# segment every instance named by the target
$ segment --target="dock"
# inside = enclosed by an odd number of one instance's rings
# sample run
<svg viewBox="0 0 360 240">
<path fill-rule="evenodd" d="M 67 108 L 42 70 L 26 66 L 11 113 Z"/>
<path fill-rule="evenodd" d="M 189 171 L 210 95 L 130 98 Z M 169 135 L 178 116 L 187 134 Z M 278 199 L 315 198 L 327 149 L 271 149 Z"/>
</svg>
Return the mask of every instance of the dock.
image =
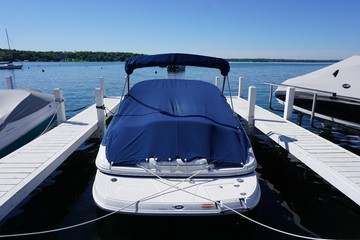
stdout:
<svg viewBox="0 0 360 240">
<path fill-rule="evenodd" d="M 99 130 L 97 112 L 99 107 L 95 104 L 52 129 L 19 149 L 0 159 L 0 221 L 9 213 L 59 166 L 89 138 Z M 116 97 L 113 98 L 109 97 L 103 99 L 103 103 L 109 113 L 114 112 L 120 103 L 120 98 Z M 111 114 L 104 115 L 106 119 Z"/>
<path fill-rule="evenodd" d="M 313 133 L 290 121 L 254 104 L 255 100 L 246 100 L 242 98 L 239 96 L 232 98 L 232 103 L 235 112 L 250 123 L 255 127 L 306 165 L 324 179 L 360 206 L 360 156 L 357 155 Z M 253 110 L 249 110 L 250 102 L 253 101 Z M 230 99 L 227 98 L 230 105 L 231 103 Z"/>
</svg>

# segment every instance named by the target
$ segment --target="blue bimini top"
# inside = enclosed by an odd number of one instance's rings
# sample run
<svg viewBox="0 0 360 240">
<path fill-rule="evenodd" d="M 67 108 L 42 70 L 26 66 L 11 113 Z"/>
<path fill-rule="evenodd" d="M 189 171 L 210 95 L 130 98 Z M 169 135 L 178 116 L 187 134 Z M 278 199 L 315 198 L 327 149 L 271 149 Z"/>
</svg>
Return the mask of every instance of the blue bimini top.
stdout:
<svg viewBox="0 0 360 240">
<path fill-rule="evenodd" d="M 230 70 L 230 66 L 228 62 L 224 59 L 206 56 L 192 54 L 176 53 L 168 53 L 166 54 L 160 54 L 145 56 L 141 56 L 128 59 L 125 63 L 125 70 L 127 74 L 132 74 L 134 70 L 138 68 L 159 66 L 174 65 L 183 65 L 203 67 L 211 68 L 215 68 L 219 69 L 222 75 L 227 76 Z"/>
<path fill-rule="evenodd" d="M 131 89 L 129 93 L 124 99 L 112 120 L 102 142 L 106 147 L 106 156 L 108 161 L 114 165 L 135 165 L 147 158 L 154 157 L 159 161 L 166 161 L 177 158 L 185 159 L 189 162 L 194 159 L 206 158 L 208 162 L 222 166 L 242 166 L 246 161 L 250 144 L 247 135 L 232 111 L 225 98 L 215 85 L 203 81 L 195 80 L 165 79 L 148 80 L 137 83 Z"/>
</svg>

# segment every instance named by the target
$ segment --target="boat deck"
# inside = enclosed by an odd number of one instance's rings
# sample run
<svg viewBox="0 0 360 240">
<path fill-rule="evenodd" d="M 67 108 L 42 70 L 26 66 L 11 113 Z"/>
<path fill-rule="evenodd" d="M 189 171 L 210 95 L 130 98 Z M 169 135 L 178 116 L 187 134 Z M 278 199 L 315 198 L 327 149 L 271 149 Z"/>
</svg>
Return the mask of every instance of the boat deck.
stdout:
<svg viewBox="0 0 360 240">
<path fill-rule="evenodd" d="M 97 110 L 95 104 L 72 118 L 37 138 L 23 147 L 0 159 L 0 221 L 14 208 L 44 180 L 82 144 L 92 135 L 95 133 L 98 128 Z M 112 112 L 119 106 L 119 98 L 104 98 L 104 104 L 108 110 Z"/>
<path fill-rule="evenodd" d="M 313 133 L 292 122 L 288 121 L 281 117 L 258 106 L 255 106 L 255 121 L 254 126 L 290 153 L 339 190 L 360 206 L 360 156 L 357 155 Z M 245 119 L 247 118 L 248 101 L 236 97 L 232 99 L 235 112 Z"/>
</svg>

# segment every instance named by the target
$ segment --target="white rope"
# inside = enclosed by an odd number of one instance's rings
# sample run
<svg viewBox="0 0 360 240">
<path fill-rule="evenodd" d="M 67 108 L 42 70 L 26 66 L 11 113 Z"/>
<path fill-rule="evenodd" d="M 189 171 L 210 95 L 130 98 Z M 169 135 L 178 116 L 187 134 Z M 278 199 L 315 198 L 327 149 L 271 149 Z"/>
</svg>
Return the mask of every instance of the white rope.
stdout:
<svg viewBox="0 0 360 240">
<path fill-rule="evenodd" d="M 118 212 L 119 211 L 115 211 L 100 217 L 87 221 L 77 224 L 61 228 L 54 229 L 41 231 L 35 232 L 22 233 L 14 234 L 0 235 L 0 238 L 16 237 L 27 236 L 44 234 L 48 233 L 52 233 L 70 229 L 82 226 L 90 223 L 95 222 L 102 219 L 112 215 Z"/>
<path fill-rule="evenodd" d="M 51 119 L 46 127 L 40 135 L 40 136 L 43 135 L 46 131 L 47 133 L 47 131 L 49 127 L 53 122 L 54 119 L 57 114 L 58 110 L 60 106 L 60 104 L 58 104 L 54 113 Z"/>
<path fill-rule="evenodd" d="M 168 188 L 154 194 L 145 197 L 133 202 L 122 208 L 107 214 L 100 217 L 77 224 L 61 228 L 54 229 L 35 232 L 22 233 L 16 234 L 0 235 L 0 238 L 15 237 L 25 236 L 38 235 L 48 233 L 52 233 L 70 229 L 78 227 L 92 223 L 100 220 L 110 216 L 123 210 L 139 202 L 146 201 L 169 193 L 168 190 L 174 188 L 178 191 L 182 191 L 205 200 L 210 201 L 217 205 L 219 203 L 214 200 L 185 190 L 185 188 L 179 188 L 178 185 L 182 183 L 186 180 L 190 180 L 199 173 L 201 172 L 201 170 L 195 173 L 189 177 L 175 184 L 168 183 L 169 180 L 163 178 L 157 174 L 141 166 L 140 167 L 144 169 L 161 180 L 162 183 L 169 186 Z M 312 237 L 305 236 L 291 233 L 272 227 L 250 218 L 235 210 L 229 207 L 222 203 L 221 206 L 246 219 L 247 220 L 252 222 L 258 225 L 273 231 L 286 235 L 290 236 L 304 239 L 317 240 L 331 240 L 333 239 L 328 239 Z M 204 183 L 198 183 L 186 188 L 190 188 Z"/>
</svg>

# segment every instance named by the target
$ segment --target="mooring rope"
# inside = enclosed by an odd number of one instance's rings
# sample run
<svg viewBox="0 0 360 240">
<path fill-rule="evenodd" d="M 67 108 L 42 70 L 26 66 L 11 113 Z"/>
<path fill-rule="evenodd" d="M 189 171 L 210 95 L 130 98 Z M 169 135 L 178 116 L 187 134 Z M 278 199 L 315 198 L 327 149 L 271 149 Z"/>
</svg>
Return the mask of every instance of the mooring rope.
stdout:
<svg viewBox="0 0 360 240">
<path fill-rule="evenodd" d="M 116 114 L 114 113 L 116 112 L 113 112 L 108 108 L 105 106 L 104 105 L 105 110 L 108 110 L 106 111 L 112 115 Z M 107 116 L 107 113 L 106 114 Z"/>
<path fill-rule="evenodd" d="M 54 119 L 57 114 L 60 104 L 58 104 L 55 111 L 46 127 L 43 131 L 39 136 L 42 136 L 46 131 L 47 133 L 48 129 L 53 122 Z"/>
<path fill-rule="evenodd" d="M 75 109 L 66 110 L 66 112 L 75 112 L 85 109 L 91 105 L 89 104 L 86 105 Z"/>
</svg>

